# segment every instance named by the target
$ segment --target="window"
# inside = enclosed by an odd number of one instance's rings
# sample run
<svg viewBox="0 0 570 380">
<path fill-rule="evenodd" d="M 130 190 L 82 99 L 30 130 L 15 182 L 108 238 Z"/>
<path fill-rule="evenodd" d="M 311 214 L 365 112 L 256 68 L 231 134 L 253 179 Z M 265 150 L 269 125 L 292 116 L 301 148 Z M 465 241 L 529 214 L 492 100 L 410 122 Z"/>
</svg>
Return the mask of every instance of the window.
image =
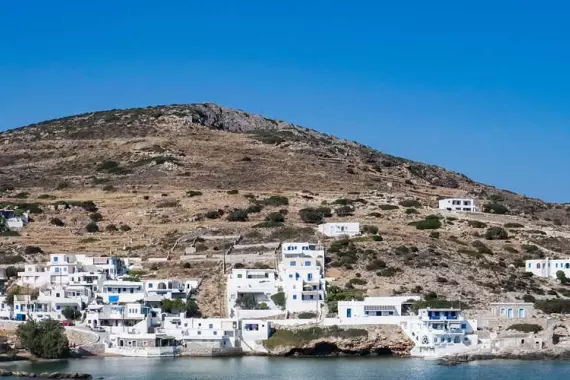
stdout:
<svg viewBox="0 0 570 380">
<path fill-rule="evenodd" d="M 58 262 L 58 257 L 54 257 L 53 260 L 54 262 Z"/>
<path fill-rule="evenodd" d="M 66 267 L 63 268 L 66 273 L 68 269 L 67 267 Z"/>
<path fill-rule="evenodd" d="M 500 311 L 500 316 L 506 316 L 506 310 L 505 308 L 501 308 Z"/>
<path fill-rule="evenodd" d="M 237 278 L 242 278 L 242 274 L 237 274 Z"/>
<path fill-rule="evenodd" d="M 290 266 L 296 266 L 296 261 L 291 261 L 290 264 Z"/>
<path fill-rule="evenodd" d="M 217 335 L 217 331 L 215 331 L 214 330 L 213 335 Z"/>
<path fill-rule="evenodd" d="M 56 297 L 60 297 L 60 293 L 56 293 Z"/>
<path fill-rule="evenodd" d="M 296 300 L 297 299 L 297 295 L 293 295 L 293 300 Z"/>
<path fill-rule="evenodd" d="M 518 313 L 518 318 L 525 318 L 526 316 L 526 310 L 523 308 L 519 308 Z"/>
<path fill-rule="evenodd" d="M 56 307 L 56 310 L 60 310 L 61 308 L 60 304 L 59 306 L 58 304 Z"/>
<path fill-rule="evenodd" d="M 61 268 L 56 267 L 55 270 L 56 273 L 59 273 L 60 269 Z"/>
<path fill-rule="evenodd" d="M 536 266 L 537 269 L 540 269 L 541 268 L 541 264 L 539 263 L 537 263 Z"/>
<path fill-rule="evenodd" d="M 570 263 L 566 263 L 565 266 L 566 269 L 570 269 Z"/>
<path fill-rule="evenodd" d="M 209 324 L 209 328 L 212 329 L 213 328 L 213 324 Z"/>
<path fill-rule="evenodd" d="M 201 335 L 201 331 L 199 329 L 197 332 L 197 335 Z"/>
<path fill-rule="evenodd" d="M 311 266 L 311 262 L 309 261 L 305 261 L 305 266 Z"/>
<path fill-rule="evenodd" d="M 153 288 L 153 284 L 151 283 L 149 283 L 148 286 L 148 288 Z"/>
<path fill-rule="evenodd" d="M 293 278 L 293 274 L 289 274 L 289 278 Z"/>
</svg>

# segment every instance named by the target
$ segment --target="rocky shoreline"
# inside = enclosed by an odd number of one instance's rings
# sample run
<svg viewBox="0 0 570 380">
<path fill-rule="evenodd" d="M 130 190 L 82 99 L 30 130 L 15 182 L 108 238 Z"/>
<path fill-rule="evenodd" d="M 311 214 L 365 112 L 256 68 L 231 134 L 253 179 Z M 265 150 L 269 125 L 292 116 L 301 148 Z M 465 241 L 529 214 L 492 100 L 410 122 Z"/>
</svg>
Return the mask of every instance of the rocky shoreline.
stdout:
<svg viewBox="0 0 570 380">
<path fill-rule="evenodd" d="M 0 369 L 0 377 L 21 377 L 30 378 L 53 379 L 75 379 L 88 380 L 92 379 L 92 375 L 84 373 L 73 373 L 57 372 L 47 373 L 49 372 L 38 373 L 19 371 L 11 371 L 3 369 Z"/>
<path fill-rule="evenodd" d="M 476 361 L 491 360 L 570 360 L 570 350 L 559 350 L 555 351 L 551 350 L 546 350 L 542 351 L 507 352 L 491 353 L 477 353 L 449 356 L 439 359 L 438 364 L 445 366 L 454 366 Z"/>
</svg>

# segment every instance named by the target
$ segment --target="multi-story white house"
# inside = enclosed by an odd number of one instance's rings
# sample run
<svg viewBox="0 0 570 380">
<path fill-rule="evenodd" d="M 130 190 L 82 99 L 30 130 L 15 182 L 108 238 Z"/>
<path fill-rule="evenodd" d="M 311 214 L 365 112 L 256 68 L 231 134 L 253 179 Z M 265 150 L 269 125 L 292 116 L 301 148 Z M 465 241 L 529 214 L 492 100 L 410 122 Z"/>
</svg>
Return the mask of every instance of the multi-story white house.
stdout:
<svg viewBox="0 0 570 380">
<path fill-rule="evenodd" d="M 0 296 L 0 319 L 12 319 L 13 317 L 13 310 L 11 306 L 7 303 L 5 295 L 1 295 L 3 296 Z"/>
<path fill-rule="evenodd" d="M 271 296 L 275 294 L 279 291 L 279 278 L 278 274 L 275 270 L 259 269 L 233 269 L 228 277 L 227 286 L 227 298 L 228 316 L 237 316 L 237 310 L 241 309 L 239 302 L 239 298 L 246 296 L 251 296 L 254 298 L 256 305 L 265 304 L 268 309 L 275 310 L 281 310 L 272 301 Z"/>
<path fill-rule="evenodd" d="M 534 276 L 541 277 L 546 277 L 557 278 L 556 272 L 561 271 L 567 276 L 565 277 L 570 277 L 570 259 L 557 259 L 543 258 L 545 259 L 526 260 L 525 265 L 526 263 L 525 269 L 527 272 L 531 272 Z"/>
<path fill-rule="evenodd" d="M 26 320 L 30 319 L 37 320 L 45 319 L 66 320 L 62 312 L 67 307 L 80 311 L 82 306 L 80 300 L 76 298 L 67 298 L 63 289 L 49 290 L 41 293 L 36 300 L 33 300 L 30 295 L 14 295 L 14 315 L 17 320 Z"/>
<path fill-rule="evenodd" d="M 331 222 L 318 225 L 317 230 L 322 234 L 329 237 L 341 237 L 343 236 L 352 237 L 360 235 L 360 223 L 356 222 Z"/>
<path fill-rule="evenodd" d="M 114 334 L 123 333 L 147 333 L 149 328 L 153 323 L 153 318 L 156 318 L 156 313 L 151 308 L 138 303 L 128 303 L 124 305 L 104 305 L 92 304 L 88 305 L 86 319 L 87 325 L 92 328 L 102 327 L 107 331 Z"/>
<path fill-rule="evenodd" d="M 461 353 L 478 344 L 477 327 L 477 320 L 466 320 L 463 316 L 461 310 L 452 308 L 444 309 L 436 308 L 419 309 L 417 318 L 405 322 L 402 327 L 405 333 L 411 338 L 415 345 L 411 352 L 414 356 L 441 356 L 447 354 Z"/>
<path fill-rule="evenodd" d="M 116 279 L 120 276 L 126 273 L 126 267 L 120 258 L 112 257 L 103 257 L 105 256 L 98 257 L 90 256 L 82 254 L 75 255 L 76 260 L 82 267 L 84 271 L 90 271 L 97 272 L 105 274 L 108 279 Z"/>
<path fill-rule="evenodd" d="M 324 302 L 326 291 L 326 285 L 324 277 L 324 265 L 325 253 L 324 249 L 321 245 L 306 243 L 283 243 L 282 250 L 281 260 L 278 267 L 281 284 L 286 296 L 286 307 L 288 312 L 312 312 L 319 313 Z"/>
<path fill-rule="evenodd" d="M 143 300 L 145 297 L 144 284 L 141 282 L 115 280 L 108 280 L 103 282 L 102 288 L 96 294 L 97 297 L 102 299 L 103 303 L 131 303 Z"/>
<path fill-rule="evenodd" d="M 455 211 L 476 212 L 477 210 L 476 205 L 474 199 L 462 198 L 450 198 L 446 199 L 439 200 L 439 210 Z"/>
<path fill-rule="evenodd" d="M 20 229 L 24 227 L 29 221 L 29 213 L 25 212 L 19 215 L 18 216 L 14 210 L 0 210 L 0 220 L 3 220 L 5 225 L 9 229 Z"/>
<path fill-rule="evenodd" d="M 51 274 L 47 265 L 41 264 L 24 264 L 24 272 L 18 272 L 18 283 L 23 286 L 38 288 L 51 283 Z"/>
<path fill-rule="evenodd" d="M 70 275 L 69 286 L 78 286 L 82 287 L 87 288 L 93 293 L 95 293 L 102 289 L 102 285 L 106 279 L 106 275 L 104 273 L 92 272 L 78 272 Z"/>
</svg>

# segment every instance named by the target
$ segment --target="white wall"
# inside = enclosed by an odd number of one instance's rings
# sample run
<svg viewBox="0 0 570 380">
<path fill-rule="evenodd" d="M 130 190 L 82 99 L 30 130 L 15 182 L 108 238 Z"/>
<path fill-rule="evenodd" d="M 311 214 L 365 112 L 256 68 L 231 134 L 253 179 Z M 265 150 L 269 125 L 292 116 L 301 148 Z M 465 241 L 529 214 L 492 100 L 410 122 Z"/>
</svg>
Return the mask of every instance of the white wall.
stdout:
<svg viewBox="0 0 570 380">
<path fill-rule="evenodd" d="M 333 237 L 347 236 L 350 237 L 360 235 L 360 223 L 356 222 L 347 222 L 345 223 L 339 222 L 337 223 L 325 223 L 318 226 L 318 231 L 326 236 Z"/>
<path fill-rule="evenodd" d="M 246 341 L 258 341 L 268 339 L 270 331 L 270 322 L 265 320 L 248 320 L 241 320 L 241 331 L 242 339 Z"/>
<path fill-rule="evenodd" d="M 538 277 L 549 277 L 556 278 L 556 272 L 563 271 L 567 277 L 570 277 L 570 259 L 555 259 L 544 258 L 546 259 L 530 260 L 526 260 L 525 265 L 525 270 L 532 273 Z"/>
</svg>

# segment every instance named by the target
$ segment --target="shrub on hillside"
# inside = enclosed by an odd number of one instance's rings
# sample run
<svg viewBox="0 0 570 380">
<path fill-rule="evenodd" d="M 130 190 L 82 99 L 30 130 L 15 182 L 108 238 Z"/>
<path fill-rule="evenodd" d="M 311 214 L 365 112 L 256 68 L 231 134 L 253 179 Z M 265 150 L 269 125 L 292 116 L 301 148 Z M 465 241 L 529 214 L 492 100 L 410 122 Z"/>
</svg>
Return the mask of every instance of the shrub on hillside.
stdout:
<svg viewBox="0 0 570 380">
<path fill-rule="evenodd" d="M 413 208 L 420 207 L 423 205 L 418 201 L 416 200 L 404 200 L 400 202 L 399 201 L 399 205 L 406 208 L 415 207 Z"/>
<path fill-rule="evenodd" d="M 279 212 L 274 212 L 269 214 L 265 217 L 265 221 L 278 222 L 282 223 L 283 222 L 285 221 L 285 218 L 283 214 Z"/>
<path fill-rule="evenodd" d="M 470 227 L 477 228 L 486 228 L 487 226 L 487 224 L 483 222 L 475 220 L 470 220 L 467 222 Z"/>
<path fill-rule="evenodd" d="M 121 225 L 119 228 L 121 231 L 126 232 L 131 230 L 131 227 L 127 225 Z"/>
<path fill-rule="evenodd" d="M 94 222 L 98 222 L 102 220 L 104 220 L 103 219 L 102 215 L 98 212 L 94 212 L 89 215 L 89 218 Z"/>
<path fill-rule="evenodd" d="M 336 209 L 335 208 L 335 212 L 338 217 L 342 217 L 351 216 L 353 215 L 354 209 L 350 206 L 343 206 Z"/>
<path fill-rule="evenodd" d="M 117 226 L 113 224 L 110 224 L 106 226 L 105 229 L 106 232 L 114 232 L 118 231 L 118 230 Z"/>
<path fill-rule="evenodd" d="M 239 194 L 239 190 L 235 189 L 231 190 L 229 190 L 228 189 L 227 194 L 232 195 Z"/>
<path fill-rule="evenodd" d="M 211 210 L 207 212 L 203 215 L 208 219 L 216 219 L 220 218 L 221 214 L 220 214 L 219 210 Z"/>
<path fill-rule="evenodd" d="M 387 211 L 399 209 L 399 206 L 395 205 L 383 204 L 384 205 L 380 205 L 377 207 L 384 211 Z"/>
<path fill-rule="evenodd" d="M 511 229 L 517 229 L 524 228 L 524 225 L 519 223 L 505 223 L 504 226 L 504 228 Z"/>
<path fill-rule="evenodd" d="M 237 209 L 230 212 L 227 218 L 228 221 L 236 221 L 243 222 L 248 220 L 248 212 L 242 209 Z"/>
<path fill-rule="evenodd" d="M 85 228 L 87 232 L 94 233 L 99 232 L 99 228 L 97 224 L 98 223 L 92 222 L 88 224 L 87 224 Z"/>
<path fill-rule="evenodd" d="M 570 314 L 570 299 L 552 299 L 550 300 L 541 300 L 535 302 L 535 307 L 540 310 L 547 314 Z"/>
<path fill-rule="evenodd" d="M 542 331 L 542 327 L 540 325 L 536 324 L 520 323 L 522 324 L 514 324 L 508 327 L 507 330 L 512 330 L 527 333 L 537 333 L 541 331 Z"/>
<path fill-rule="evenodd" d="M 379 229 L 377 226 L 369 225 L 364 225 L 362 228 L 362 232 L 366 234 L 370 234 L 375 235 L 378 233 Z"/>
<path fill-rule="evenodd" d="M 255 204 L 248 206 L 248 208 L 246 210 L 247 213 L 258 213 L 262 211 L 263 210 L 263 206 L 259 204 Z"/>
<path fill-rule="evenodd" d="M 299 215 L 302 221 L 306 223 L 318 224 L 323 222 L 324 220 L 324 214 L 317 209 L 313 208 L 306 208 L 299 211 Z"/>
<path fill-rule="evenodd" d="M 186 194 L 187 197 L 192 197 L 204 195 L 201 193 L 203 192 L 191 190 L 189 191 L 187 191 Z"/>
<path fill-rule="evenodd" d="M 442 228 L 442 224 L 439 218 L 427 217 L 426 218 L 426 219 L 420 221 L 414 222 L 409 223 L 409 225 L 414 226 L 419 230 L 436 229 Z"/>
<path fill-rule="evenodd" d="M 492 227 L 487 230 L 485 234 L 485 238 L 488 240 L 503 240 L 508 239 L 509 236 L 507 232 L 504 228 L 498 227 Z"/>
<path fill-rule="evenodd" d="M 289 200 L 287 197 L 278 195 L 274 195 L 260 201 L 263 205 L 273 207 L 285 206 L 289 205 Z"/>
<path fill-rule="evenodd" d="M 488 213 L 501 214 L 506 214 L 509 212 L 508 208 L 503 205 L 495 203 L 488 203 L 483 206 L 483 212 Z"/>
</svg>

